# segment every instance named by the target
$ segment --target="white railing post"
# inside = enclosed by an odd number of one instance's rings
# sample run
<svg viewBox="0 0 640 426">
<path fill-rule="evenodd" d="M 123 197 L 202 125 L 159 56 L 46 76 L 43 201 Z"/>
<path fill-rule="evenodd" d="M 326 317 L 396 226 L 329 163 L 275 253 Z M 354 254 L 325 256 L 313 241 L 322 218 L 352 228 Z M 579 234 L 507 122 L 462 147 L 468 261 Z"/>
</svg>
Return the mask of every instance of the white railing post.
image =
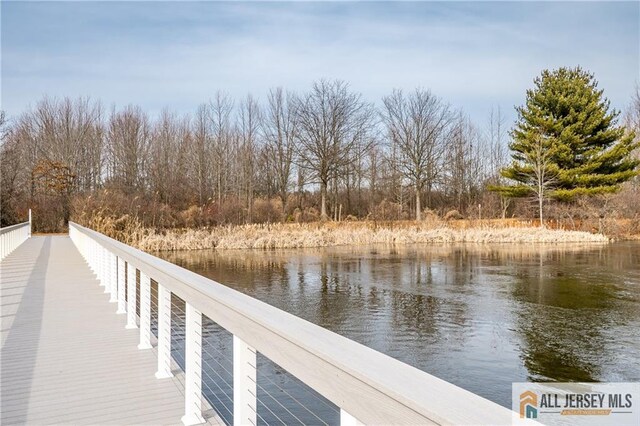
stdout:
<svg viewBox="0 0 640 426">
<path fill-rule="evenodd" d="M 150 284 L 150 278 L 141 271 L 140 274 L 140 341 L 137 349 L 148 349 L 152 348 L 151 341 L 150 318 L 150 307 L 151 303 Z"/>
<path fill-rule="evenodd" d="M 186 307 L 185 326 L 185 415 L 181 418 L 184 425 L 192 425 L 204 423 L 204 419 L 202 415 L 201 402 L 202 346 L 202 314 L 189 303 L 185 303 Z"/>
<path fill-rule="evenodd" d="M 129 329 L 133 329 L 137 328 L 136 313 L 136 269 L 129 261 L 127 264 L 127 323 L 125 328 Z"/>
<path fill-rule="evenodd" d="M 103 248 L 103 274 L 104 278 L 105 288 L 104 293 L 110 293 L 111 289 L 111 285 L 110 278 L 111 280 L 110 263 L 111 253 L 105 248 Z"/>
<path fill-rule="evenodd" d="M 28 231 L 28 237 L 31 237 L 32 233 L 32 211 L 30 208 L 28 211 L 28 220 L 29 224 Z"/>
<path fill-rule="evenodd" d="M 356 426 L 361 423 L 358 422 L 357 419 L 344 410 L 340 408 L 340 426 Z"/>
<path fill-rule="evenodd" d="M 117 257 L 114 253 L 109 253 L 109 277 L 110 297 L 109 302 L 113 303 L 117 302 Z"/>
<path fill-rule="evenodd" d="M 122 258 L 118 257 L 118 280 L 117 287 L 118 287 L 117 291 L 118 303 L 117 314 L 126 314 L 125 295 L 125 263 Z"/>
<path fill-rule="evenodd" d="M 158 341 L 157 345 L 158 367 L 155 377 L 159 379 L 173 377 L 171 370 L 171 292 L 158 282 L 157 286 L 158 290 L 158 299 L 157 303 L 158 311 L 157 325 L 158 329 Z"/>
<path fill-rule="evenodd" d="M 89 262 L 91 269 L 94 273 L 96 273 L 95 254 L 95 243 L 92 239 L 90 242 L 90 247 Z"/>
<path fill-rule="evenodd" d="M 100 287 L 102 284 L 101 276 L 100 263 L 100 248 L 96 241 L 95 243 L 94 241 L 94 255 L 95 271 Z"/>
<path fill-rule="evenodd" d="M 256 425 L 256 415 L 257 411 L 256 394 L 256 350 L 234 335 L 233 340 L 233 403 L 234 425 Z"/>
<path fill-rule="evenodd" d="M 102 247 L 98 244 L 96 242 L 96 266 L 99 283 L 100 287 L 104 286 L 104 282 L 102 270 Z"/>
<path fill-rule="evenodd" d="M 107 264 L 106 260 L 107 258 L 107 252 L 105 248 L 101 246 L 99 246 L 100 258 L 100 266 L 101 280 L 101 284 L 104 288 L 104 293 L 107 293 L 108 291 L 106 268 Z"/>
</svg>

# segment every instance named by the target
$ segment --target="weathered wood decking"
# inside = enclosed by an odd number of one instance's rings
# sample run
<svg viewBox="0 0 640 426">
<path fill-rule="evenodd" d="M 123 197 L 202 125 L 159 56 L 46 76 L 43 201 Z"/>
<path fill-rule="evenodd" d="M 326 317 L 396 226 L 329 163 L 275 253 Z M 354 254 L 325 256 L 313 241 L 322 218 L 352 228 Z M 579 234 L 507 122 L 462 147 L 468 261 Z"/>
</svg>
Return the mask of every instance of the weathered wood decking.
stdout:
<svg viewBox="0 0 640 426">
<path fill-rule="evenodd" d="M 31 237 L 0 263 L 0 281 L 1 317 L 0 384 L 1 424 L 179 424 L 184 411 L 183 385 L 178 373 L 175 378 L 159 380 L 154 377 L 157 365 L 156 350 L 138 350 L 139 329 L 125 329 L 126 315 L 115 315 L 116 304 L 107 302 L 109 298 L 69 238 L 65 236 Z M 218 418 L 209 411 L 209 421 L 217 424 Z"/>
</svg>

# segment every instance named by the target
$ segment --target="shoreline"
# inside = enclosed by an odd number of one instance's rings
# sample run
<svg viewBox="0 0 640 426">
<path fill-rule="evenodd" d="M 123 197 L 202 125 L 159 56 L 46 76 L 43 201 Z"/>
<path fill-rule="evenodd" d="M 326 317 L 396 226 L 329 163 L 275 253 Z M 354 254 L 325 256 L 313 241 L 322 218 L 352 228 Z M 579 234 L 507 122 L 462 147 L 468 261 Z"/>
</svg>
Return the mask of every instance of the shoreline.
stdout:
<svg viewBox="0 0 640 426">
<path fill-rule="evenodd" d="M 371 225 L 371 223 L 344 223 L 336 223 L 245 225 L 190 229 L 172 229 L 161 231 L 146 229 L 138 233 L 138 241 L 130 241 L 138 248 L 148 251 L 205 250 L 264 250 L 379 245 L 393 246 L 423 244 L 547 244 L 552 245 L 575 244 L 606 244 L 613 240 L 605 235 L 579 231 L 571 231 L 527 226 L 509 227 L 482 227 L 456 228 L 441 224 L 435 226 L 421 223 L 406 224 L 402 223 L 389 226 Z"/>
</svg>

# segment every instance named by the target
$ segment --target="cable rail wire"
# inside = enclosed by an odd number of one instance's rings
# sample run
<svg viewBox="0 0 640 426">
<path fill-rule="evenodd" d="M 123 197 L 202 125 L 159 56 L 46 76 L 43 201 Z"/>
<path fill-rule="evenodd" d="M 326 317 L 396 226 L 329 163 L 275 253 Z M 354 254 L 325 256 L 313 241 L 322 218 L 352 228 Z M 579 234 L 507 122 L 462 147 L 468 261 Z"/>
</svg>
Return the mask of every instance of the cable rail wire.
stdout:
<svg viewBox="0 0 640 426">
<path fill-rule="evenodd" d="M 205 397 L 211 396 L 216 399 L 206 398 L 212 406 L 225 421 L 231 424 L 233 413 L 232 407 L 233 399 L 233 375 L 231 370 L 219 360 L 226 361 L 231 368 L 233 361 L 230 349 L 227 354 L 215 347 L 213 343 L 223 343 L 218 339 L 212 340 L 224 333 L 232 336 L 207 316 L 203 316 L 203 325 L 202 330 L 203 342 L 202 349 L 203 355 L 202 364 L 203 384 L 209 392 L 205 393 Z M 295 380 L 292 375 L 273 364 L 262 367 L 270 370 L 264 374 L 259 374 L 259 381 L 265 380 L 269 383 L 266 387 L 256 382 L 258 392 L 259 411 L 261 407 L 278 421 L 284 424 L 292 424 L 291 420 L 282 417 L 289 417 L 301 424 L 318 424 L 329 425 L 330 423 L 322 419 L 320 414 L 314 411 L 314 407 L 309 407 L 273 380 L 271 370 L 280 369 L 280 375 L 284 374 Z M 182 307 L 186 303 L 181 299 L 175 296 L 172 300 L 172 335 L 175 339 L 176 346 L 183 341 L 185 328 L 183 324 L 186 313 Z M 302 389 L 305 385 L 301 383 L 294 383 L 295 392 L 303 392 L 331 410 L 336 418 L 339 413 L 338 408 L 329 404 L 309 388 Z M 287 407 L 269 387 L 275 388 L 293 402 L 293 406 Z M 172 355 L 178 359 L 178 365 L 183 365 L 185 360 L 180 347 Z M 258 424 L 270 424 L 259 412 Z M 258 363 L 259 372 L 261 365 L 270 361 L 262 355 Z M 296 414 L 296 406 L 302 413 Z M 260 394 L 264 394 L 268 399 L 261 398 Z M 232 405 L 227 405 L 223 400 L 227 400 Z M 221 374 L 220 369 L 225 373 L 226 377 Z M 275 413 L 281 411 L 280 417 Z"/>
</svg>

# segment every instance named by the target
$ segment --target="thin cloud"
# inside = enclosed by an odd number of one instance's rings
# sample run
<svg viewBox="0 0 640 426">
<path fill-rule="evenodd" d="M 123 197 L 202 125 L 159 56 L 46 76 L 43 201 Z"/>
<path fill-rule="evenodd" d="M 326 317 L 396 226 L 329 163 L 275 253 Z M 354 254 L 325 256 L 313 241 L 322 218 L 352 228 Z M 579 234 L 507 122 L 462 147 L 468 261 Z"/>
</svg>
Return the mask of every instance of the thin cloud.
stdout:
<svg viewBox="0 0 640 426">
<path fill-rule="evenodd" d="M 136 103 L 155 114 L 166 106 L 180 112 L 190 112 L 220 89 L 240 98 L 248 92 L 264 97 L 269 87 L 282 86 L 295 90 L 305 90 L 313 80 L 323 77 L 344 79 L 373 102 L 394 88 L 427 87 L 451 103 L 466 110 L 477 121 L 484 120 L 489 106 L 498 104 L 511 115 L 513 106 L 521 103 L 532 80 L 543 68 L 580 65 L 594 72 L 616 108 L 626 105 L 638 77 L 638 3 L 257 3 L 251 2 L 229 3 L 2 3 L 2 105 L 9 115 L 16 115 L 45 94 L 61 96 L 87 95 L 120 105 Z"/>
</svg>

